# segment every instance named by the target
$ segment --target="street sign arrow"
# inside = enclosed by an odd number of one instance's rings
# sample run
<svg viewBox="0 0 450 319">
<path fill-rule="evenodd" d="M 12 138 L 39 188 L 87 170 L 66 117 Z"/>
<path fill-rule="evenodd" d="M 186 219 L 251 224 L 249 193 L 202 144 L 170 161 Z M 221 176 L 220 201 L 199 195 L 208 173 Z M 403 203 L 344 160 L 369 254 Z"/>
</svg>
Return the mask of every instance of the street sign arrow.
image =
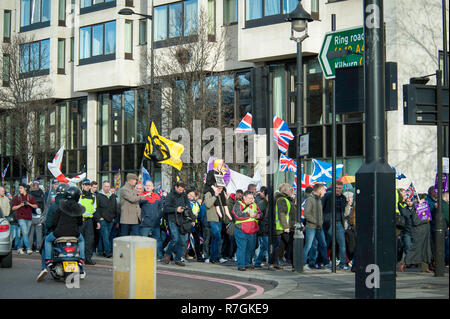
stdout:
<svg viewBox="0 0 450 319">
<path fill-rule="evenodd" d="M 325 78 L 330 79 L 335 78 L 335 68 L 342 68 L 363 65 L 364 61 L 363 51 L 364 53 L 364 31 L 363 27 L 357 27 L 343 30 L 329 32 L 325 34 L 324 40 L 319 55 L 319 61 Z"/>
</svg>

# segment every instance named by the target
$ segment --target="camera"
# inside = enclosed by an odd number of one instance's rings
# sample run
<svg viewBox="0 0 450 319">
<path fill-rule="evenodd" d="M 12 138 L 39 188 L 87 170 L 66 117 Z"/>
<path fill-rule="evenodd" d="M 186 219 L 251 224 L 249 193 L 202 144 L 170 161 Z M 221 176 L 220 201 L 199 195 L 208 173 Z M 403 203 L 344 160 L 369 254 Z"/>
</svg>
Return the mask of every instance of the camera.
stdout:
<svg viewBox="0 0 450 319">
<path fill-rule="evenodd" d="M 27 201 L 23 201 L 24 206 L 25 205 L 28 205 L 28 202 Z"/>
</svg>

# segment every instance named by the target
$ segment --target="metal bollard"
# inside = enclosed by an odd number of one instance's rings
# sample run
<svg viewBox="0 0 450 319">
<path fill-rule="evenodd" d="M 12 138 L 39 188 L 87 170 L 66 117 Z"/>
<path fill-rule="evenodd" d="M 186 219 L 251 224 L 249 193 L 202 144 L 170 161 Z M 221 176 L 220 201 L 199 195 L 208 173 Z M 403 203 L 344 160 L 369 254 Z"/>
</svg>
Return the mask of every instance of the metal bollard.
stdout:
<svg viewBox="0 0 450 319">
<path fill-rule="evenodd" d="M 147 237 L 135 236 L 116 237 L 113 242 L 113 258 L 114 280 L 113 291 L 114 299 L 156 299 L 156 240 Z"/>
</svg>

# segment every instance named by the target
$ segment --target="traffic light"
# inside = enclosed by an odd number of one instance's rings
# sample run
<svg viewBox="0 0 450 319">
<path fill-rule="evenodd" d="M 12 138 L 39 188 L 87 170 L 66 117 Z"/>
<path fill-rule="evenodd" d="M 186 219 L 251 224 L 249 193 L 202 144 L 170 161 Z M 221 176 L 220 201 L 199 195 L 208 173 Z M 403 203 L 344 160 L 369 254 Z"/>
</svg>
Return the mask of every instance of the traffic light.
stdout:
<svg viewBox="0 0 450 319">
<path fill-rule="evenodd" d="M 404 125 L 437 125 L 437 113 L 436 90 L 436 85 L 412 84 L 403 85 L 403 105 Z M 448 87 L 442 87 L 442 117 L 443 125 L 448 125 L 449 121 L 449 100 Z"/>
</svg>

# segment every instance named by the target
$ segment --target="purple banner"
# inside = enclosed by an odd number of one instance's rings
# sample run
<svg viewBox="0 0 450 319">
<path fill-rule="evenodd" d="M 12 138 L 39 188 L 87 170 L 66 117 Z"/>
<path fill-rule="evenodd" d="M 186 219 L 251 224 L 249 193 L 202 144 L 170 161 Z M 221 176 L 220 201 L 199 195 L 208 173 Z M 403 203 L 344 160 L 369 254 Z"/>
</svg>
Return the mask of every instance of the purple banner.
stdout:
<svg viewBox="0 0 450 319">
<path fill-rule="evenodd" d="M 442 176 L 442 192 L 448 192 L 448 173 L 443 173 Z M 438 174 L 436 174 L 435 181 L 435 185 L 434 190 L 437 195 L 438 191 Z"/>
<path fill-rule="evenodd" d="M 426 219 L 430 219 L 431 221 L 431 214 L 428 203 L 427 202 L 423 202 L 416 205 L 415 206 L 417 215 L 420 220 Z"/>
</svg>

